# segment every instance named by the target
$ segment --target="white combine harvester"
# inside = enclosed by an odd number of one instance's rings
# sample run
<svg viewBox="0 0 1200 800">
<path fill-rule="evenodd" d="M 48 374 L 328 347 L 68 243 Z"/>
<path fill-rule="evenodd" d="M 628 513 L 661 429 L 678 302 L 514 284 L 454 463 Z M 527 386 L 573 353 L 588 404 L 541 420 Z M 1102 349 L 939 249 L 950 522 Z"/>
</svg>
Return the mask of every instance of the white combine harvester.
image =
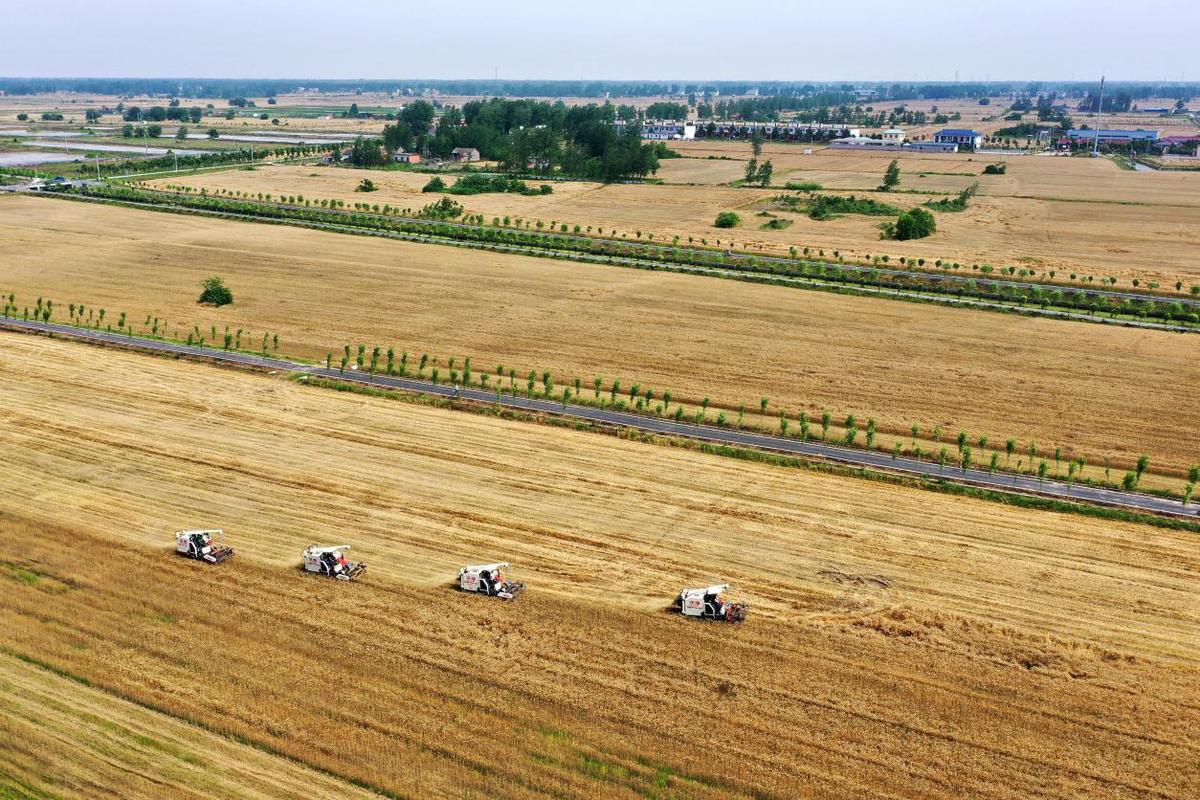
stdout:
<svg viewBox="0 0 1200 800">
<path fill-rule="evenodd" d="M 231 547 L 213 541 L 223 538 L 223 531 L 218 529 L 184 530 L 176 532 L 176 553 L 182 556 L 215 564 L 224 561 L 235 553 Z"/>
<path fill-rule="evenodd" d="M 305 571 L 340 580 L 348 581 L 358 577 L 366 570 L 366 564 L 348 561 L 342 553 L 352 548 L 348 545 L 326 546 L 312 545 L 303 551 L 303 567 Z"/>
<path fill-rule="evenodd" d="M 506 579 L 502 571 L 511 565 L 506 562 L 488 564 L 463 566 L 459 571 L 459 588 L 464 591 L 481 593 L 507 600 L 512 600 L 524 590 L 524 584 Z"/>
<path fill-rule="evenodd" d="M 731 623 L 741 623 L 747 618 L 748 604 L 731 602 L 724 595 L 729 589 L 729 584 L 720 584 L 702 588 L 686 589 L 681 592 L 676 601 L 677 607 L 684 616 L 723 621 Z"/>
</svg>

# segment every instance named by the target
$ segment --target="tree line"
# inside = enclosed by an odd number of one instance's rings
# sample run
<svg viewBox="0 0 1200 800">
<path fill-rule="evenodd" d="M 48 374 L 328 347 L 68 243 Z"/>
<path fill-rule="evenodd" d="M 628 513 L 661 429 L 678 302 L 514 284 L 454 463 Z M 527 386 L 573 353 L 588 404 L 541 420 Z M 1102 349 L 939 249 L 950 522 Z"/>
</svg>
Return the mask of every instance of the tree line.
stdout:
<svg viewBox="0 0 1200 800">
<path fill-rule="evenodd" d="M 338 363 L 339 375 L 351 371 L 430 380 L 435 385 L 446 384 L 550 400 L 649 415 L 725 428 L 750 429 L 783 437 L 885 452 L 964 471 L 974 468 L 1038 476 L 1039 480 L 1065 479 L 1069 482 L 1139 491 L 1151 459 L 1145 454 L 1114 483 L 1109 458 L 1103 460 L 1104 480 L 1084 477 L 1088 462 L 1058 446 L 1047 450 L 1032 439 L 1022 446 L 1012 436 L 1000 444 L 985 435 L 976 438 L 961 430 L 951 439 L 939 425 L 924 431 L 915 423 L 908 429 L 909 437 L 895 440 L 889 449 L 879 441 L 880 427 L 873 417 L 862 420 L 852 412 L 837 422 L 829 411 L 771 409 L 770 398 L 763 396 L 748 410 L 747 405 L 715 407 L 710 397 L 690 401 L 691 410 L 671 390 L 658 390 L 637 382 L 623 383 L 620 377 L 595 376 L 587 384 L 578 376 L 557 384 L 551 370 L 520 370 L 498 364 L 494 371 L 473 370 L 471 358 L 450 357 L 444 367 L 436 356 L 425 353 L 411 361 L 408 351 L 344 344 Z M 263 333 L 261 341 L 246 329 L 212 325 L 207 330 L 194 325 L 184 340 L 176 328 L 173 338 L 192 346 L 278 355 L 280 336 Z M 124 335 L 167 340 L 169 328 L 167 321 L 148 314 L 140 327 L 123 311 L 116 321 L 115 331 Z M 113 322 L 104 309 L 72 303 L 67 306 L 67 324 L 114 332 Z M 38 297 L 33 307 L 24 306 L 21 318 L 50 322 L 57 308 L 51 299 Z M 225 304 L 228 287 L 217 277 L 205 279 L 200 303 Z M 1200 478 L 1200 465 L 1190 465 L 1180 497 L 1185 505 L 1191 501 Z M 12 292 L 4 298 L 3 317 L 17 317 L 19 307 Z M 334 352 L 327 352 L 325 369 L 334 369 Z M 210 295 L 220 291 L 220 303 Z M 988 454 L 986 463 L 978 454 Z M 1172 492 L 1155 491 L 1168 497 Z"/>
<path fill-rule="evenodd" d="M 461 109 L 448 107 L 436 121 L 433 104 L 418 100 L 406 106 L 393 124 L 385 126 L 379 148 L 363 143 L 372 152 L 364 157 L 374 164 L 386 163 L 394 152 L 417 150 L 445 160 L 457 148 L 476 148 L 483 159 L 499 161 L 503 170 L 512 173 L 556 174 L 606 182 L 651 175 L 658 169 L 658 145 L 642 142 L 640 129 L 633 125 L 620 132 L 614 128 L 615 110 L 611 104 L 568 107 L 562 102 L 496 99 L 467 101 Z"/>
<path fill-rule="evenodd" d="M 753 430 L 776 436 L 890 453 L 893 459 L 904 457 L 962 471 L 981 469 L 991 473 L 1008 472 L 1089 485 L 1139 492 L 1151 458 L 1142 454 L 1117 483 L 1112 479 L 1110 458 L 1103 459 L 1103 479 L 1086 477 L 1087 459 L 1067 453 L 1061 445 L 1047 450 L 1033 440 L 1019 446 L 1017 438 L 1007 438 L 1001 445 L 985 435 L 976 438 L 961 430 L 951 439 L 939 425 L 925 431 L 915 423 L 909 429 L 910 439 L 899 438 L 888 447 L 878 440 L 882 430 L 874 418 L 860 419 L 854 412 L 837 421 L 829 410 L 791 412 L 771 406 L 769 397 L 761 397 L 754 406 L 715 407 L 711 397 L 688 401 L 690 409 L 671 391 L 598 375 L 586 382 L 576 375 L 558 383 L 552 371 L 498 366 L 493 370 L 474 370 L 471 358 L 450 357 L 445 364 L 427 352 L 419 356 L 391 347 L 344 344 L 336 362 L 334 350 L 326 354 L 325 369 L 365 373 L 372 379 L 377 375 L 418 378 L 439 385 L 472 388 L 523 397 L 648 415 L 736 430 Z M 1191 500 L 1200 477 L 1200 464 L 1189 467 L 1180 497 L 1186 506 Z M 1167 496 L 1177 496 L 1162 490 L 1151 493 Z"/>
<path fill-rule="evenodd" d="M 198 195 L 173 195 L 121 186 L 91 185 L 77 190 L 90 196 L 170 207 L 192 208 L 272 219 L 289 219 L 307 223 L 437 237 L 488 247 L 507 245 L 549 254 L 582 253 L 601 259 L 644 259 L 685 266 L 716 267 L 744 275 L 745 280 L 770 280 L 774 278 L 810 278 L 840 285 L 912 290 L 952 297 L 969 297 L 1028 308 L 1058 307 L 1100 314 L 1118 314 L 1194 324 L 1200 323 L 1200 314 L 1176 301 L 1128 299 L 1086 290 L 1030 287 L 1002 282 L 981 282 L 971 279 L 952 283 L 938 278 L 937 273 L 895 273 L 885 268 L 891 257 L 873 256 L 880 269 L 844 264 L 842 255 L 834 250 L 835 262 L 815 260 L 793 248 L 790 258 L 761 259 L 751 255 L 708 248 L 709 240 L 688 237 L 687 247 L 680 238 L 657 244 L 638 230 L 636 240 L 604 237 L 605 228 L 553 222 L 495 217 L 486 225 L 482 216 L 447 224 L 464 213 L 456 203 L 452 214 L 440 213 L 451 209 L 426 209 L 420 214 L 442 222 L 413 219 L 411 209 L 356 204 L 363 213 L 335 210 L 328 201 L 300 198 L 303 207 L 277 205 L 247 197 L 239 200 L 214 197 L 203 191 Z M 939 259 L 934 265 L 946 272 L 961 267 Z M 913 268 L 925 268 L 925 259 L 911 259 Z M 902 258 L 902 266 L 911 260 Z"/>
</svg>

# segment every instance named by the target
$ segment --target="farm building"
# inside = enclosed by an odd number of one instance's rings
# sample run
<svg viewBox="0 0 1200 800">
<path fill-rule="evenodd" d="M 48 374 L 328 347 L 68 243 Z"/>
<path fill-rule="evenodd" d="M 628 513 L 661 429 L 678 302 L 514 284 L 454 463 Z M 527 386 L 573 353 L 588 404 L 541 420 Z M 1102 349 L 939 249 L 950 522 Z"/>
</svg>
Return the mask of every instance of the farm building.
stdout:
<svg viewBox="0 0 1200 800">
<path fill-rule="evenodd" d="M 696 137 L 697 126 L 690 122 L 663 122 L 647 121 L 643 123 L 642 138 L 649 140 L 690 140 Z"/>
<path fill-rule="evenodd" d="M 1170 150 L 1187 148 L 1193 145 L 1200 145 L 1200 135 L 1174 135 L 1159 138 L 1155 141 L 1154 146 L 1164 153 Z"/>
<path fill-rule="evenodd" d="M 421 163 L 421 156 L 416 153 L 399 152 L 394 154 L 393 158 L 394 162 L 401 163 Z"/>
<path fill-rule="evenodd" d="M 739 139 L 751 139 L 757 131 L 768 140 L 795 141 L 807 141 L 858 136 L 861 130 L 840 124 L 783 122 L 761 123 L 733 121 L 710 121 L 697 123 L 696 136 L 704 138 Z"/>
<path fill-rule="evenodd" d="M 859 136 L 850 136 L 830 140 L 830 147 L 836 149 L 883 150 L 900 150 L 904 148 L 904 143 Z"/>
<path fill-rule="evenodd" d="M 959 145 L 951 142 L 924 141 L 922 142 L 913 142 L 905 143 L 904 148 L 908 150 L 920 152 L 935 152 L 954 153 L 958 152 Z"/>
<path fill-rule="evenodd" d="M 934 141 L 941 143 L 951 143 L 964 147 L 977 148 L 981 146 L 984 137 L 982 133 L 968 129 L 943 129 L 934 135 Z"/>
<path fill-rule="evenodd" d="M 1158 130 L 1098 129 L 1071 129 L 1066 132 L 1066 138 L 1072 142 L 1084 141 L 1093 142 L 1097 140 L 1102 144 L 1128 144 L 1134 142 L 1157 142 L 1160 136 Z"/>
<path fill-rule="evenodd" d="M 480 160 L 480 152 L 477 148 L 456 147 L 451 152 L 450 160 L 456 162 L 471 162 Z"/>
<path fill-rule="evenodd" d="M 829 146 L 834 149 L 853 149 L 875 151 L 948 152 L 953 153 L 958 151 L 958 145 L 950 142 L 903 142 L 855 136 L 832 139 Z"/>
<path fill-rule="evenodd" d="M 883 132 L 882 137 L 885 142 L 894 143 L 902 143 L 905 139 L 905 135 L 904 131 L 898 128 L 890 128 Z"/>
</svg>

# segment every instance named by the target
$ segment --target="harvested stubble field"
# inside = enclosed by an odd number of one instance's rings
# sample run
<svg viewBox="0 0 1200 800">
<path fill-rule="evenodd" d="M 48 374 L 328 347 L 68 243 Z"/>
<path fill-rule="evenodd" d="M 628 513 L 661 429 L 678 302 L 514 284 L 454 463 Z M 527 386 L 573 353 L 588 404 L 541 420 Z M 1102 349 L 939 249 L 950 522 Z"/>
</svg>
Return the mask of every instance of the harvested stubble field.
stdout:
<svg viewBox="0 0 1200 800">
<path fill-rule="evenodd" d="M 741 402 L 754 409 L 763 395 L 778 409 L 876 417 L 882 432 L 907 437 L 910 425 L 989 436 L 994 447 L 1013 435 L 1023 449 L 1032 438 L 1044 454 L 1060 444 L 1095 466 L 1107 455 L 1120 470 L 1144 452 L 1153 456 L 1152 469 L 1176 475 L 1197 459 L 1195 388 L 1200 379 L 1192 337 L 995 314 L 468 250 L 32 198 L 0 197 L 0 239 L 8 254 L 2 292 L 16 292 L 19 305 L 31 305 L 38 295 L 54 299 L 61 313 L 69 302 L 108 310 L 110 322 L 123 310 L 139 325 L 148 313 L 166 319 L 171 330 L 245 328 L 256 347 L 264 331 L 279 334 L 283 353 L 320 360 L 346 343 L 406 349 L 414 362 L 423 351 L 445 358 L 472 356 L 476 372 L 502 364 L 520 372 L 550 370 L 559 384 L 579 376 L 588 387 L 595 375 L 672 393 L 690 405 L 707 396 L 735 413 Z M 218 273 L 233 287 L 236 303 L 219 311 L 196 304 L 200 281 Z"/>
<path fill-rule="evenodd" d="M 673 238 L 729 242 L 782 254 L 794 246 L 837 250 L 849 258 L 881 253 L 971 264 L 1011 265 L 1056 272 L 1061 282 L 1072 273 L 1118 277 L 1127 289 L 1131 280 L 1200 284 L 1200 270 L 1193 255 L 1200 246 L 1200 173 L 1144 173 L 1122 170 L 1109 160 L 1032 156 L 1009 158 L 1006 176 L 979 176 L 984 166 L 997 158 L 984 155 L 868 154 L 821 149 L 806 157 L 800 145 L 767 144 L 763 156 L 776 162 L 776 183 L 815 181 L 830 190 L 850 192 L 906 208 L 961 191 L 978 180 L 980 192 L 966 212 L 938 214 L 939 231 L 930 238 L 905 242 L 879 240 L 879 218 L 853 215 L 818 222 L 802 214 L 788 214 L 795 224 L 783 231 L 759 231 L 752 215 L 781 191 L 712 185 L 640 185 L 558 182 L 552 195 L 531 197 L 509 194 L 484 194 L 457 198 L 469 211 L 490 218 L 507 216 L 616 230 L 634 240 L 637 230 L 669 243 Z M 417 209 L 438 198 L 420 191 L 429 174 L 299 166 L 274 166 L 253 170 L 228 170 L 151 182 L 151 186 L 185 185 L 200 188 L 359 202 Z M 663 178 L 684 183 L 720 183 L 739 178 L 745 162 L 701 159 L 664 160 Z M 749 144 L 695 141 L 688 152 L 749 158 Z M 903 189 L 922 193 L 875 193 L 890 159 L 900 155 Z M 716 214 L 726 209 L 741 212 L 744 225 L 731 231 L 713 228 Z M 380 191 L 362 194 L 354 191 L 364 177 L 376 182 Z"/>
<path fill-rule="evenodd" d="M 8 468 L 1 473 L 0 644 L 91 684 L 94 690 L 147 706 L 350 780 L 409 796 L 793 797 L 797 796 L 1192 797 L 1200 788 L 1194 766 L 1200 747 L 1200 655 L 1193 588 L 1200 566 L 1189 534 L 1018 509 L 904 488 L 726 459 L 569 430 L 304 388 L 285 380 L 5 333 L 0 421 Z M 662 611 L 681 583 L 729 577 L 753 605 L 751 622 L 740 628 L 690 623 Z M 457 594 L 447 585 L 459 563 L 485 557 L 511 558 L 532 588 L 511 606 Z M 348 539 L 371 568 L 361 583 L 341 586 L 299 573 L 298 553 L 306 543 Z M 170 530 L 196 524 L 224 526 L 239 555 L 218 568 L 182 561 L 171 555 Z M 158 741 L 172 741 L 175 722 L 147 717 L 133 729 Z M 21 725 L 23 701 L 0 703 L 4 726 Z M 36 768 L 16 758 L 0 765 L 25 782 Z M 111 698 L 95 716 L 135 713 Z"/>
</svg>

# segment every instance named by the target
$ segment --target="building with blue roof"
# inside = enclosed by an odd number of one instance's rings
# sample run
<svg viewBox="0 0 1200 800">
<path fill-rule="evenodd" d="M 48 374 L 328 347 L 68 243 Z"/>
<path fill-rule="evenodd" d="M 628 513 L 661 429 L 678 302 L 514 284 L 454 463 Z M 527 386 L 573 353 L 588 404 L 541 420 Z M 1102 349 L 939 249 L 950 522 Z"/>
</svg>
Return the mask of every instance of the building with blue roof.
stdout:
<svg viewBox="0 0 1200 800">
<path fill-rule="evenodd" d="M 968 129 L 944 129 L 934 135 L 934 141 L 940 143 L 950 143 L 959 145 L 961 147 L 974 149 L 981 146 L 984 138 L 983 133 Z"/>
</svg>

